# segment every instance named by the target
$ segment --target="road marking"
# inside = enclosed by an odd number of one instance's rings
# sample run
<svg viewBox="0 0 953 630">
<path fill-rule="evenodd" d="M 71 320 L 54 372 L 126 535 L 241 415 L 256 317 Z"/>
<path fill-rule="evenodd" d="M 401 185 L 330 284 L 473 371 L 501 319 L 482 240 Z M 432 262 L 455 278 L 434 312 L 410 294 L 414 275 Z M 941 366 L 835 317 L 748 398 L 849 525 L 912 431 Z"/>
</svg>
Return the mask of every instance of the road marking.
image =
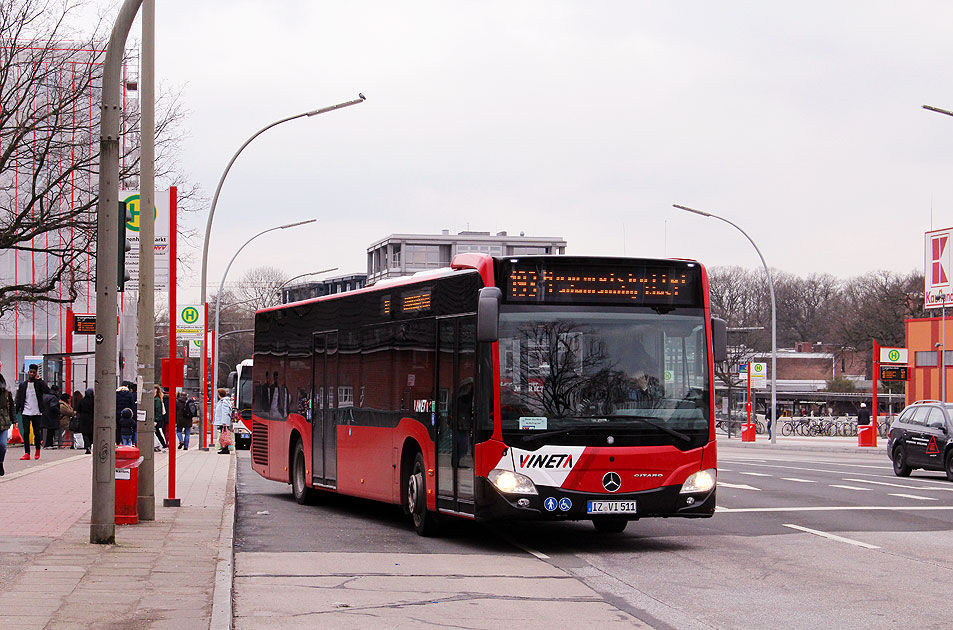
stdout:
<svg viewBox="0 0 953 630">
<path fill-rule="evenodd" d="M 528 547 L 520 543 L 507 534 L 501 534 L 501 537 L 512 545 L 528 553 L 541 560 L 547 560 L 551 557 L 543 553 Z"/>
<path fill-rule="evenodd" d="M 894 483 L 851 478 L 844 478 L 843 481 L 855 482 L 862 483 L 906 489 L 923 490 L 928 490 L 926 491 L 935 490 L 953 492 L 953 488 L 940 487 L 918 486 Z"/>
<path fill-rule="evenodd" d="M 724 481 L 720 481 L 716 484 L 721 487 L 751 490 L 760 491 L 760 489 L 744 484 L 732 484 Z"/>
<path fill-rule="evenodd" d="M 868 549 L 879 549 L 880 547 L 859 541 L 812 529 L 792 524 L 782 524 L 783 526 L 832 540 L 857 546 Z"/>
<path fill-rule="evenodd" d="M 831 484 L 830 487 L 837 488 L 852 490 L 857 491 L 869 491 L 872 489 L 868 488 L 859 487 L 855 486 Z"/>
<path fill-rule="evenodd" d="M 729 508 L 718 506 L 715 512 L 732 513 L 758 513 L 781 512 L 810 512 L 833 511 L 953 511 L 953 506 L 809 506 L 799 507 L 795 506 L 787 507 L 752 508 Z"/>
<path fill-rule="evenodd" d="M 815 483 L 817 482 L 813 480 L 809 480 L 798 478 L 782 478 L 782 480 L 790 481 L 794 482 L 803 483 Z"/>
<path fill-rule="evenodd" d="M 747 472 L 739 472 L 738 474 L 751 476 L 764 477 L 770 477 L 773 476 L 765 473 Z"/>
<path fill-rule="evenodd" d="M 889 497 L 890 496 L 905 498 L 928 501 L 935 501 L 939 499 L 932 497 L 926 497 L 915 495 L 899 493 L 889 493 Z"/>
</svg>

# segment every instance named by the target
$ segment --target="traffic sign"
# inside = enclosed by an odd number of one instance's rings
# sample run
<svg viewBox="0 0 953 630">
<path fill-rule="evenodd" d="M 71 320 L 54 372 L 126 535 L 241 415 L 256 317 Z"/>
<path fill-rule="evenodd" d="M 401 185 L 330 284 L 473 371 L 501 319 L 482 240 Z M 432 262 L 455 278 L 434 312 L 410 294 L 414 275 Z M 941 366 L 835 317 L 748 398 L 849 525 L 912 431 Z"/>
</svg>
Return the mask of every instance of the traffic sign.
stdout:
<svg viewBox="0 0 953 630">
<path fill-rule="evenodd" d="M 186 304 L 177 306 L 176 329 L 176 338 L 190 340 L 203 338 L 205 325 L 204 318 L 204 308 L 200 305 L 194 305 Z"/>
<path fill-rule="evenodd" d="M 751 364 L 751 384 L 752 388 L 762 389 L 767 387 L 767 364 L 762 362 L 761 362 Z"/>
<path fill-rule="evenodd" d="M 889 347 L 881 347 L 879 361 L 880 363 L 895 364 L 908 364 L 908 352 L 907 348 Z"/>
</svg>

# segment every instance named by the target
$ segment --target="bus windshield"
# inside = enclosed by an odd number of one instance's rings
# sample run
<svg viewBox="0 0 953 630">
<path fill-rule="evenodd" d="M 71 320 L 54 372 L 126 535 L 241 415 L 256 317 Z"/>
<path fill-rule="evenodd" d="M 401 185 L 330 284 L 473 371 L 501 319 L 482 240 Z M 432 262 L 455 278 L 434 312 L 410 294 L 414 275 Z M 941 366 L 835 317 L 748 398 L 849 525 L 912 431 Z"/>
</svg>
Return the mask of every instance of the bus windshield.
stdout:
<svg viewBox="0 0 953 630">
<path fill-rule="evenodd" d="M 706 324 L 701 309 L 679 309 L 687 314 L 655 311 L 649 308 L 626 309 L 573 307 L 523 308 L 504 309 L 500 317 L 501 421 L 504 441 L 514 447 L 532 450 L 544 444 L 603 445 L 673 445 L 682 450 L 703 446 L 709 439 L 709 392 Z"/>
</svg>

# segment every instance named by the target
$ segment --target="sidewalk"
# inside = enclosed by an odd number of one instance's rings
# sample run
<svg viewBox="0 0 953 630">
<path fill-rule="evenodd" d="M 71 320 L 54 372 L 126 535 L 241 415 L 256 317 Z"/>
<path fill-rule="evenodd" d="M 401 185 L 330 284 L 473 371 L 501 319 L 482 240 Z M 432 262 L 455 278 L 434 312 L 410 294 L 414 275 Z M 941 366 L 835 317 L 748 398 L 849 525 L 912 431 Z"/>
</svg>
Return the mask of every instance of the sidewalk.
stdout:
<svg viewBox="0 0 953 630">
<path fill-rule="evenodd" d="M 877 437 L 877 447 L 858 447 L 858 437 L 821 436 L 811 437 L 777 435 L 776 444 L 772 444 L 770 438 L 766 435 L 756 435 L 756 442 L 743 442 L 740 436 L 734 436 L 729 440 L 726 435 L 718 433 L 717 438 L 717 445 L 719 449 L 728 448 L 738 448 L 780 450 L 807 450 L 815 452 L 846 452 L 867 454 L 883 458 L 887 458 L 886 449 L 887 438 Z"/>
<path fill-rule="evenodd" d="M 164 508 L 161 500 L 168 496 L 168 453 L 156 453 L 155 465 L 156 521 L 116 527 L 116 545 L 89 544 L 92 458 L 81 451 L 43 451 L 40 461 L 19 462 L 22 449 L 9 448 L 5 462 L 17 461 L 0 480 L 0 628 L 33 629 L 189 629 L 231 628 L 232 539 L 235 489 L 235 456 L 223 457 L 214 450 L 176 451 L 176 493 L 182 507 Z"/>
</svg>

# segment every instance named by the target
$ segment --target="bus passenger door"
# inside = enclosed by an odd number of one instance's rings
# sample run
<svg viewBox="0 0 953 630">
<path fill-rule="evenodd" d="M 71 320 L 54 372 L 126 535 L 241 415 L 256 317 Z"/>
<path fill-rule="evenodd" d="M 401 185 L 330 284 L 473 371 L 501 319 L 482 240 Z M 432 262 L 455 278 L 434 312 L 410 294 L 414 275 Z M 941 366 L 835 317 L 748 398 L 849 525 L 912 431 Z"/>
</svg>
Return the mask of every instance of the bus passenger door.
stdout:
<svg viewBox="0 0 953 630">
<path fill-rule="evenodd" d="M 473 503 L 473 441 L 474 389 L 476 338 L 473 317 L 439 320 L 438 338 L 437 387 L 437 434 L 436 438 L 438 507 L 457 512 L 472 514 L 474 510 Z"/>
<path fill-rule="evenodd" d="M 324 486 L 336 487 L 336 435 L 335 431 L 337 402 L 336 397 L 338 332 L 318 333 L 313 336 L 313 398 L 311 419 L 312 429 L 312 482 Z"/>
</svg>

